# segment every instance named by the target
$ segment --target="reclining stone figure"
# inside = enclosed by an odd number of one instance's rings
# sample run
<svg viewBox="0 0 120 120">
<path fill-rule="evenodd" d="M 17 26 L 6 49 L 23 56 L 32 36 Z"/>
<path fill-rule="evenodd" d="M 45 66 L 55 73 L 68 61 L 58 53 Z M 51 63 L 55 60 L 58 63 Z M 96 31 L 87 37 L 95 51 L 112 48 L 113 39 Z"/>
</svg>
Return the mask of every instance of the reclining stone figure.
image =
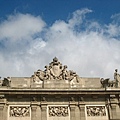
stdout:
<svg viewBox="0 0 120 120">
<path fill-rule="evenodd" d="M 116 81 L 114 80 L 110 80 L 108 77 L 107 79 L 101 78 L 101 80 L 100 81 L 103 88 L 110 87 L 118 87 L 116 85 Z"/>
</svg>

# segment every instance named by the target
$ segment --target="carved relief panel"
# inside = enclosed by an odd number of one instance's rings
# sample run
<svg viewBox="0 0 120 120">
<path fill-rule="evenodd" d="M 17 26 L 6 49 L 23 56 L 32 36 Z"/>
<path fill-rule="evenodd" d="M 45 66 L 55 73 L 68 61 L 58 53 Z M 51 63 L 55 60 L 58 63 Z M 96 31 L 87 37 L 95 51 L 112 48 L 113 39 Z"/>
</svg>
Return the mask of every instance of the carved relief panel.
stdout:
<svg viewBox="0 0 120 120">
<path fill-rule="evenodd" d="M 25 119 L 30 120 L 31 120 L 31 110 L 30 106 L 26 105 L 22 106 L 24 105 L 10 105 L 8 111 L 8 120 L 27 120 Z"/>
<path fill-rule="evenodd" d="M 66 105 L 49 105 L 47 108 L 47 119 L 50 120 L 54 120 L 52 119 L 59 120 L 70 120 L 70 116 L 69 107 Z"/>
<path fill-rule="evenodd" d="M 94 120 L 95 118 L 95 120 L 101 118 L 99 119 L 108 120 L 107 110 L 104 104 L 103 106 L 100 105 L 86 105 L 86 116 L 87 120 L 92 120 L 90 119 Z"/>
</svg>

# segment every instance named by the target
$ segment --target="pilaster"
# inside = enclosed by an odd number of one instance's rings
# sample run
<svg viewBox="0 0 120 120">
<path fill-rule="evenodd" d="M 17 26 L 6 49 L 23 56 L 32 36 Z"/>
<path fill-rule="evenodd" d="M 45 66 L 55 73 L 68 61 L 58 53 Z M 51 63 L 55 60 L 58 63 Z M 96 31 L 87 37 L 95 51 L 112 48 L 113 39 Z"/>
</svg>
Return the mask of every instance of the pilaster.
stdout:
<svg viewBox="0 0 120 120">
<path fill-rule="evenodd" d="M 85 120 L 85 103 L 80 101 L 79 103 L 80 115 L 80 120 Z"/>
<path fill-rule="evenodd" d="M 47 120 L 47 105 L 46 104 L 42 104 L 41 107 L 41 120 Z"/>
<path fill-rule="evenodd" d="M 37 114 L 36 116 L 37 105 L 33 105 L 32 103 L 31 108 L 31 120 L 36 120 L 36 118 Z"/>
<path fill-rule="evenodd" d="M 5 110 L 5 106 L 6 100 L 3 95 L 0 95 L 0 120 L 5 120 L 5 115 L 8 114 L 4 112 L 7 112 Z"/>
<path fill-rule="evenodd" d="M 78 107 L 79 105 L 80 115 L 80 120 L 85 120 L 85 106 L 84 97 L 80 97 L 79 100 Z"/>
<path fill-rule="evenodd" d="M 37 99 L 33 98 L 34 101 L 31 102 L 31 120 L 38 120 L 37 115 L 37 111 L 39 104 L 36 100 Z M 40 117 L 39 120 L 41 120 Z"/>
<path fill-rule="evenodd" d="M 4 120 L 4 104 L 0 104 L 0 120 Z"/>
<path fill-rule="evenodd" d="M 70 108 L 70 120 L 76 120 L 75 111 L 75 109 L 76 105 L 75 107 L 76 104 L 73 97 L 71 97 L 70 100 L 69 104 Z"/>
<path fill-rule="evenodd" d="M 117 105 L 117 100 L 115 95 L 110 95 L 110 101 L 111 113 L 111 117 L 110 115 L 111 119 L 117 119 L 117 113 L 116 109 Z"/>
<path fill-rule="evenodd" d="M 117 119 L 117 116 L 116 111 L 117 113 L 116 108 L 116 104 L 111 104 L 111 108 L 112 116 L 111 114 L 112 118 L 113 119 Z"/>
<path fill-rule="evenodd" d="M 47 102 L 45 97 L 43 97 L 41 103 L 41 120 L 47 120 Z"/>
</svg>

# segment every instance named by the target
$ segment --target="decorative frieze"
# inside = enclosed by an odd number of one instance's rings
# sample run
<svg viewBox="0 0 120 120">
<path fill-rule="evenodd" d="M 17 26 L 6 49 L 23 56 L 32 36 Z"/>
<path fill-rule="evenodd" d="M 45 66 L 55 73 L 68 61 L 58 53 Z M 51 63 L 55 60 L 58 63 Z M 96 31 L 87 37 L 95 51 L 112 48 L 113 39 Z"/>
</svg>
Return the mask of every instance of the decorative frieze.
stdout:
<svg viewBox="0 0 120 120">
<path fill-rule="evenodd" d="M 68 110 L 68 106 L 49 106 L 48 109 L 49 117 L 57 117 L 55 116 L 60 117 L 67 117 L 69 114 Z"/>
<path fill-rule="evenodd" d="M 28 106 L 10 106 L 9 111 L 9 116 L 12 117 L 30 117 L 30 107 Z"/>
<path fill-rule="evenodd" d="M 90 116 L 94 116 L 92 117 L 97 116 L 106 116 L 106 110 L 105 106 L 86 106 L 87 117 L 88 116 L 89 117 Z"/>
</svg>

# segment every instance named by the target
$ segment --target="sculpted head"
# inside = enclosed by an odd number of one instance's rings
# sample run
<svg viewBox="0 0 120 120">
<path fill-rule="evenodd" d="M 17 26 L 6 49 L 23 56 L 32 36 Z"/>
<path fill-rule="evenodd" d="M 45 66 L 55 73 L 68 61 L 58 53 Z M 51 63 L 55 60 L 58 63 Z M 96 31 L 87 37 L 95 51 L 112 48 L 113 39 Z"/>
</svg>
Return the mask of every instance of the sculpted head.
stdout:
<svg viewBox="0 0 120 120">
<path fill-rule="evenodd" d="M 49 66 L 46 65 L 45 68 L 48 69 L 49 69 Z"/>
<path fill-rule="evenodd" d="M 64 69 L 68 68 L 67 67 L 67 65 L 64 65 Z"/>
<path fill-rule="evenodd" d="M 53 62 L 58 62 L 58 60 L 56 56 L 53 60 Z"/>
<path fill-rule="evenodd" d="M 115 69 L 115 72 L 118 72 L 118 69 Z"/>
</svg>

